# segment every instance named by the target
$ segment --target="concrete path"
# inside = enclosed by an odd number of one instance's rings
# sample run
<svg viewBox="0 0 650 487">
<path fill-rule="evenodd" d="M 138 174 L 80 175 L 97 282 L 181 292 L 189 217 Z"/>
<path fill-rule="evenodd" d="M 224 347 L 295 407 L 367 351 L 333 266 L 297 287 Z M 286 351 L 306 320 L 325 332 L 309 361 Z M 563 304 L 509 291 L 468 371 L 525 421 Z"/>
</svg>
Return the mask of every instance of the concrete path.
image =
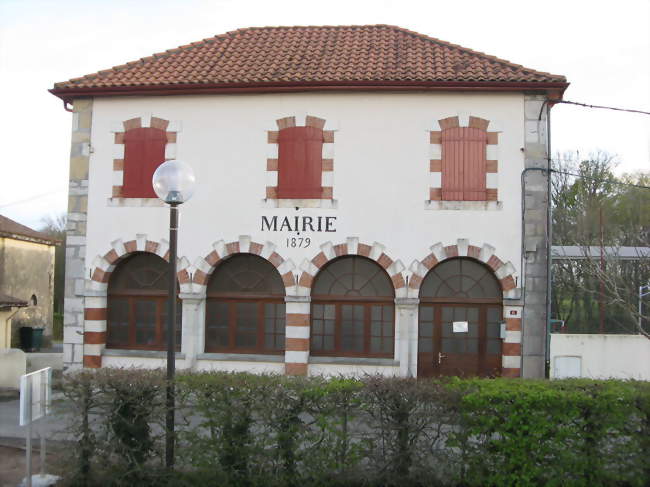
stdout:
<svg viewBox="0 0 650 487">
<path fill-rule="evenodd" d="M 4 438 L 26 438 L 27 427 L 19 426 L 19 410 L 20 406 L 19 399 L 8 400 L 0 401 L 0 441 Z M 60 392 L 53 392 L 52 397 L 53 404 L 51 415 L 36 421 L 33 425 L 33 437 L 37 437 L 38 432 L 42 430 L 48 439 L 53 439 L 56 433 L 60 431 L 65 424 L 65 403 L 62 402 L 63 396 Z"/>
</svg>

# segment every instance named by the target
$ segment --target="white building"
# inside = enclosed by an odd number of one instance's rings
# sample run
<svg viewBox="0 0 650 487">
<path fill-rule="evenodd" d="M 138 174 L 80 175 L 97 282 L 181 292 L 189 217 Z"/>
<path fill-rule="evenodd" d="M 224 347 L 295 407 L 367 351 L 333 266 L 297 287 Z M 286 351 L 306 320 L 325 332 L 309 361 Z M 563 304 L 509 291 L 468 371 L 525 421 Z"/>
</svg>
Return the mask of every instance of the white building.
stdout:
<svg viewBox="0 0 650 487">
<path fill-rule="evenodd" d="M 296 374 L 380 373 L 390 375 L 474 374 L 535 377 L 543 375 L 546 304 L 547 111 L 569 85 L 563 77 L 540 72 L 400 28 L 381 26 L 250 28 L 224 34 L 91 75 L 57 84 L 51 91 L 73 109 L 65 315 L 65 361 L 68 367 L 163 366 L 168 210 L 151 191 L 151 174 L 164 159 L 180 158 L 192 166 L 199 182 L 193 199 L 182 206 L 179 236 L 180 337 L 179 368 L 261 371 Z"/>
</svg>

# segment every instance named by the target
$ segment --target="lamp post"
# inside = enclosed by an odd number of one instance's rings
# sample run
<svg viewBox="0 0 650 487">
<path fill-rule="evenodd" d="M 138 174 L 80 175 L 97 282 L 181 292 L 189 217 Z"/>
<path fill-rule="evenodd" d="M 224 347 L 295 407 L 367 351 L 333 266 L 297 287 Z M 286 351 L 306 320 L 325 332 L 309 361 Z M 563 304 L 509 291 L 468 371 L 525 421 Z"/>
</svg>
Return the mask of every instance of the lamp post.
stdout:
<svg viewBox="0 0 650 487">
<path fill-rule="evenodd" d="M 178 206 L 190 199 L 193 193 L 195 184 L 195 176 L 190 166 L 183 162 L 176 160 L 170 160 L 160 165 L 153 174 L 152 182 L 155 193 L 162 200 L 169 205 L 170 211 L 169 244 L 169 264 L 170 272 L 169 277 L 167 323 L 166 331 L 167 353 L 166 411 L 166 468 L 172 468 L 174 464 L 174 451 L 175 393 L 174 387 L 176 342 L 175 337 L 175 327 L 177 307 L 176 297 L 177 293 L 177 252 Z"/>
</svg>

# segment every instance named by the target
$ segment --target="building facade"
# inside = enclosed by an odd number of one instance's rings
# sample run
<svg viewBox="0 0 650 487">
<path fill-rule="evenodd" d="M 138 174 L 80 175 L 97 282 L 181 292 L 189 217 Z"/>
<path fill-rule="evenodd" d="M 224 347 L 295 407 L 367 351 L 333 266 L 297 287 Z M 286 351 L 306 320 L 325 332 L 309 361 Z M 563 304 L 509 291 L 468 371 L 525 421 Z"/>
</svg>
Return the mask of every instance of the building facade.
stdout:
<svg viewBox="0 0 650 487">
<path fill-rule="evenodd" d="M 393 26 L 303 27 L 242 29 L 58 85 L 51 91 L 73 110 L 64 333 L 66 367 L 134 366 L 155 367 L 164 365 L 165 342 L 168 211 L 151 190 L 151 174 L 165 160 L 180 158 L 192 166 L 198 183 L 194 197 L 180 208 L 179 267 L 178 367 L 199 370 L 239 370 L 296 374 L 334 374 L 542 376 L 544 364 L 546 288 L 547 115 L 551 104 L 568 86 L 565 80 Z"/>
<path fill-rule="evenodd" d="M 40 232 L 35 231 L 8 218 L 0 215 L 0 295 L 4 298 L 0 304 L 0 319 L 1 331 L 0 348 L 19 348 L 20 344 L 18 331 L 20 327 L 34 327 L 43 328 L 44 341 L 48 344 L 51 340 L 53 320 L 54 264 L 55 246 L 61 242 Z"/>
</svg>

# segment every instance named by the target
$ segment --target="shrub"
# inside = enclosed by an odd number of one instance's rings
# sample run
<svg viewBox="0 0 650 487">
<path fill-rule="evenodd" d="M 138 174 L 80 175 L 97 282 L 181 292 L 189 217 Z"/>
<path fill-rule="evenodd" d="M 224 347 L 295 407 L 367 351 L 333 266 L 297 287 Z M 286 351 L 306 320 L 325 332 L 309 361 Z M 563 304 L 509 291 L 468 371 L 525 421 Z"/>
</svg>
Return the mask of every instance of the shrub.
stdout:
<svg viewBox="0 0 650 487">
<path fill-rule="evenodd" d="M 66 375 L 62 389 L 72 408 L 68 436 L 74 443 L 66 469 L 67 485 L 152 485 L 297 486 L 564 485 L 574 486 L 647 485 L 650 475 L 646 452 L 650 451 L 650 384 L 637 382 L 574 380 L 550 381 L 486 379 L 423 380 L 373 377 L 362 378 L 302 378 L 222 372 L 180 374 L 177 378 L 177 461 L 175 471 L 165 471 L 163 445 L 165 406 L 165 379 L 161 371 L 103 369 Z"/>
</svg>

